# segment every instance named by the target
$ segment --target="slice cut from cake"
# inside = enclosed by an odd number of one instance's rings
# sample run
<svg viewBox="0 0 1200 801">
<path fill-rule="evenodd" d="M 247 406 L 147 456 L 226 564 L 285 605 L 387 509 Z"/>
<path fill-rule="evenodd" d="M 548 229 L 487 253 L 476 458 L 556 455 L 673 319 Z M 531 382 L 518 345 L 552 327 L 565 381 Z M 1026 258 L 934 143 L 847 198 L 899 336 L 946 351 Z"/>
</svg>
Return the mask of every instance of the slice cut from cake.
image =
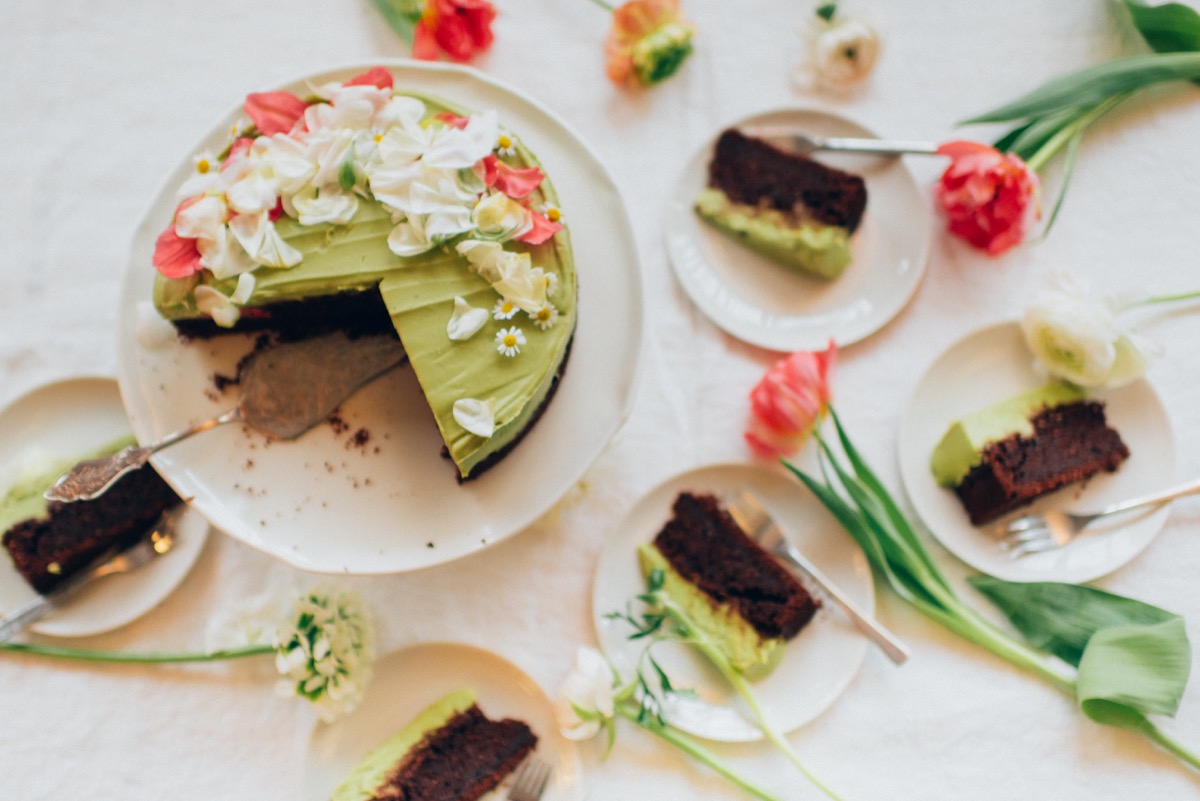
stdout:
<svg viewBox="0 0 1200 801">
<path fill-rule="evenodd" d="M 545 411 L 563 374 L 576 326 L 576 277 L 569 234 L 560 222 L 556 192 L 531 151 L 488 110 L 475 112 L 417 91 L 395 89 L 389 71 L 377 68 L 341 84 L 317 88 L 318 95 L 302 98 L 282 91 L 249 97 L 245 107 L 253 122 L 220 156 L 197 159 L 205 171 L 185 181 L 176 210 L 156 244 L 154 305 L 185 337 L 205 337 L 228 331 L 267 331 L 288 339 L 346 329 L 351 334 L 393 331 L 400 339 L 460 480 L 474 477 L 508 453 Z"/>
<path fill-rule="evenodd" d="M 767 673 L 777 663 L 786 641 L 794 637 L 812 618 L 821 604 L 795 577 L 741 530 L 713 495 L 683 492 L 674 500 L 671 517 L 652 541 L 639 547 L 639 557 L 644 574 L 662 570 L 664 591 L 676 602 L 729 659 L 736 669 L 753 677 Z"/>
<path fill-rule="evenodd" d="M 79 460 L 72 460 L 53 465 L 16 483 L 0 501 L 0 529 L 4 532 L 1 541 L 18 572 L 40 595 L 50 592 L 69 576 L 86 567 L 103 554 L 132 545 L 141 538 L 166 510 L 180 503 L 180 499 L 151 466 L 147 465 L 124 476 L 98 499 L 65 504 L 48 502 L 41 496 L 62 473 Z M 131 437 L 84 455 L 84 459 L 97 458 L 111 454 L 134 442 Z"/>
<path fill-rule="evenodd" d="M 400 731 L 368 754 L 334 790 L 330 801 L 474 801 L 498 786 L 536 746 L 537 738 L 526 723 L 514 719 L 490 720 L 479 709 L 474 691 L 463 689 L 451 693 L 429 706 Z"/>
<path fill-rule="evenodd" d="M 731 238 L 777 262 L 821 278 L 831 279 L 840 275 L 851 260 L 850 235 L 858 228 L 867 205 L 866 183 L 858 176 L 822 164 L 801 154 L 782 150 L 769 143 L 729 128 L 717 140 L 709 167 L 708 184 L 695 201 L 695 212 Z"/>
<path fill-rule="evenodd" d="M 954 490 L 974 526 L 984 524 L 1045 494 L 1072 483 L 1082 481 L 1102 471 L 1114 472 L 1130 454 L 1119 434 L 1107 424 L 1103 402 L 1089 400 L 1083 390 L 1068 383 L 1054 382 L 991 405 L 954 422 L 937 444 L 931 457 L 931 469 L 937 484 Z"/>
</svg>

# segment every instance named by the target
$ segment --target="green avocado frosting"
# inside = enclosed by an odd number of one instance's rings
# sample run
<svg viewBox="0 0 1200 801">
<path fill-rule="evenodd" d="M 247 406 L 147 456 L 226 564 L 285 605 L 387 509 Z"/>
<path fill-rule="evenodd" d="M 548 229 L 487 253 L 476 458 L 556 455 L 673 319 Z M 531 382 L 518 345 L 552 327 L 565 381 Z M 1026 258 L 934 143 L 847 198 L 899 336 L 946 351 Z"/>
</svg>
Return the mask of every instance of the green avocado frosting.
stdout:
<svg viewBox="0 0 1200 801">
<path fill-rule="evenodd" d="M 443 727 L 456 715 L 470 708 L 476 701 L 476 693 L 467 689 L 460 689 L 445 696 L 429 706 L 400 731 L 370 752 L 333 791 L 330 801 L 368 801 L 376 796 L 376 792 L 412 748 L 423 740 L 426 735 Z"/>
<path fill-rule="evenodd" d="M 776 262 L 824 279 L 832 279 L 840 276 L 851 260 L 849 233 L 845 228 L 795 218 L 775 209 L 763 208 L 732 202 L 722 190 L 709 187 L 702 190 L 695 202 L 695 210 L 699 216 L 736 241 Z"/>
<path fill-rule="evenodd" d="M 983 449 L 989 444 L 1016 434 L 1031 436 L 1034 431 L 1030 420 L 1039 410 L 1082 400 L 1085 396 L 1084 390 L 1064 382 L 1054 382 L 1012 397 L 972 413 L 952 423 L 931 454 L 930 466 L 934 477 L 939 486 L 956 487 L 972 468 L 981 462 Z"/>
<path fill-rule="evenodd" d="M 768 673 L 776 666 L 784 651 L 785 640 L 779 638 L 765 639 L 730 606 L 716 605 L 711 598 L 675 570 L 653 543 L 644 543 L 637 548 L 642 574 L 648 576 L 653 570 L 660 570 L 664 577 L 663 591 L 682 608 L 697 627 L 730 661 L 735 668 L 750 678 L 758 678 Z"/>
<path fill-rule="evenodd" d="M 73 458 L 65 457 L 49 460 L 39 460 L 38 465 L 27 465 L 0 499 L 0 533 L 6 531 L 15 524 L 24 520 L 45 518 L 48 503 L 42 495 L 60 476 L 78 462 L 107 456 L 136 443 L 131 434 L 120 439 Z"/>
<path fill-rule="evenodd" d="M 544 331 L 523 311 L 508 319 L 494 319 L 491 312 L 500 296 L 454 248 L 466 235 L 461 235 L 417 256 L 398 257 L 389 249 L 388 238 L 395 226 L 388 211 L 378 203 L 363 198 L 351 223 L 304 226 L 286 215 L 274 223 L 280 238 L 303 255 L 299 263 L 289 268 L 258 267 L 254 272 L 255 286 L 246 308 L 378 287 L 450 455 L 462 477 L 521 435 L 541 408 L 565 359 L 576 326 L 577 292 L 575 268 L 569 234 L 565 227 L 542 245 L 504 242 L 504 250 L 529 254 L 533 266 L 554 275 L 557 285 L 551 299 L 558 316 Z M 201 316 L 190 293 L 180 293 L 179 282 L 157 276 L 154 291 L 155 308 L 169 321 Z M 490 438 L 471 433 L 454 416 L 454 404 L 462 399 L 491 403 L 495 426 Z M 446 330 L 458 297 L 489 314 L 483 327 L 466 340 L 450 340 Z M 496 334 L 511 325 L 522 328 L 526 341 L 512 358 L 497 353 Z M 465 117 L 469 112 L 437 99 L 411 92 L 397 92 L 423 101 L 428 119 L 444 111 Z M 558 205 L 557 197 L 548 176 L 522 203 Z M 518 144 L 504 162 L 514 168 L 539 166 L 531 151 Z M 228 296 L 234 291 L 236 278 L 216 281 L 206 273 L 204 280 Z"/>
</svg>

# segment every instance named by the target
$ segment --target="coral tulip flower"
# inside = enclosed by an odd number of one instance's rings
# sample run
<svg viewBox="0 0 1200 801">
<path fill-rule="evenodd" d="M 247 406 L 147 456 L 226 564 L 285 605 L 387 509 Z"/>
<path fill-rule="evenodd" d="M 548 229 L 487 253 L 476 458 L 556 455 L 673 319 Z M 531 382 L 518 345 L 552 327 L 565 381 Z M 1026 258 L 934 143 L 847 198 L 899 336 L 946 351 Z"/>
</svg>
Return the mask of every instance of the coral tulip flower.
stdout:
<svg viewBox="0 0 1200 801">
<path fill-rule="evenodd" d="M 936 152 L 951 158 L 951 162 L 942 175 L 936 191 L 937 201 L 948 219 L 951 232 L 991 255 L 998 255 L 1021 242 L 1031 221 L 1039 215 L 1039 182 L 1035 173 L 1016 155 L 1003 153 L 987 145 L 968 141 L 953 141 L 941 145 Z"/>
</svg>

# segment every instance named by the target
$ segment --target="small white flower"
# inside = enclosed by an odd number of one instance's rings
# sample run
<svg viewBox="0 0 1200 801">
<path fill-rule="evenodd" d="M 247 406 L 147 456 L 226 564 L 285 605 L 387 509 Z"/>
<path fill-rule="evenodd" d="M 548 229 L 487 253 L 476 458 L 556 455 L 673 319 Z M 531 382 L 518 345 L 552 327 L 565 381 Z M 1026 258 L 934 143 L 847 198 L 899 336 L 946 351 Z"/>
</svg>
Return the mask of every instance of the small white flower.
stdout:
<svg viewBox="0 0 1200 801">
<path fill-rule="evenodd" d="M 853 18 L 836 16 L 829 22 L 819 16 L 815 21 L 808 37 L 809 62 L 807 66 L 813 80 L 823 88 L 839 90 L 850 88 L 864 81 L 873 71 L 879 52 L 879 40 L 875 31 L 865 23 Z"/>
<path fill-rule="evenodd" d="M 245 304 L 252 295 L 256 282 L 252 273 L 246 272 L 238 276 L 237 284 L 234 292 L 227 296 L 214 287 L 207 285 L 198 285 L 193 292 L 198 310 L 209 315 L 218 326 L 229 328 L 235 324 L 240 316 L 240 306 Z"/>
<path fill-rule="evenodd" d="M 1145 370 L 1148 359 L 1158 348 L 1118 322 L 1115 300 L 1093 298 L 1079 282 L 1067 276 L 1059 276 L 1054 285 L 1040 293 L 1027 309 L 1021 324 L 1022 333 L 1040 368 L 1053 377 L 1064 379 L 1082 387 L 1116 387 L 1135 381 Z"/>
<path fill-rule="evenodd" d="M 495 303 L 492 312 L 492 317 L 497 320 L 508 320 L 512 318 L 518 310 L 515 304 L 509 300 L 502 298 Z"/>
<path fill-rule="evenodd" d="M 563 218 L 563 213 L 559 207 L 552 203 L 548 202 L 539 205 L 538 210 L 551 222 L 561 222 Z"/>
<path fill-rule="evenodd" d="M 557 308 L 552 304 L 547 301 L 538 309 L 529 313 L 529 316 L 542 331 L 547 330 L 553 326 L 559 315 Z"/>
<path fill-rule="evenodd" d="M 461 297 L 456 296 L 454 300 L 454 310 L 447 326 L 447 336 L 454 341 L 463 341 L 468 339 L 480 330 L 487 322 L 488 314 L 486 310 L 471 306 Z"/>
<path fill-rule="evenodd" d="M 359 702 L 370 679 L 374 650 L 371 621 L 365 607 L 357 595 L 320 586 L 297 600 L 291 620 L 281 625 L 275 635 L 276 667 L 282 678 L 276 683 L 277 692 L 282 695 L 299 695 L 312 702 L 323 720 L 330 721 L 352 710 Z"/>
<path fill-rule="evenodd" d="M 477 399 L 467 398 L 456 401 L 452 408 L 454 419 L 468 432 L 485 439 L 490 438 L 494 432 L 494 398 L 483 401 Z"/>
<path fill-rule="evenodd" d="M 618 677 L 603 655 L 593 648 L 581 646 L 577 651 L 573 668 L 564 681 L 554 702 L 555 715 L 563 736 L 573 740 L 583 740 L 595 736 L 606 724 L 611 722 L 615 713 L 615 686 Z"/>
<path fill-rule="evenodd" d="M 511 156 L 515 154 L 516 142 L 512 135 L 506 132 L 501 131 L 497 139 L 495 150 L 499 155 L 507 156 Z"/>
<path fill-rule="evenodd" d="M 503 328 L 498 331 L 495 337 L 496 350 L 502 355 L 510 358 L 514 357 L 520 353 L 520 348 L 526 344 L 526 339 L 524 334 L 521 329 L 514 326 L 507 328 Z"/>
<path fill-rule="evenodd" d="M 177 191 L 176 196 L 180 199 L 191 197 L 203 194 L 213 188 L 218 182 L 220 175 L 220 161 L 208 151 L 202 151 L 193 157 L 193 171 Z"/>
</svg>

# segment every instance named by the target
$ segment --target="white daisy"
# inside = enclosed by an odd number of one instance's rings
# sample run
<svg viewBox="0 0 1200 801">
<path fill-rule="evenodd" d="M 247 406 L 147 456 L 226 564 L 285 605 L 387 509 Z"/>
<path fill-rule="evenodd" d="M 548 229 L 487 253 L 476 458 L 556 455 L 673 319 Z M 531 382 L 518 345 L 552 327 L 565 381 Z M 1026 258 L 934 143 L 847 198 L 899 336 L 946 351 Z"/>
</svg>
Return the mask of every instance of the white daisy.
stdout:
<svg viewBox="0 0 1200 801">
<path fill-rule="evenodd" d="M 496 303 L 492 311 L 492 315 L 495 320 L 509 320 L 515 315 L 518 309 L 514 302 L 505 298 L 500 298 Z"/>
<path fill-rule="evenodd" d="M 547 301 L 538 309 L 529 313 L 529 316 L 541 330 L 548 330 L 556 321 L 559 314 L 557 308 L 552 304 Z"/>
<path fill-rule="evenodd" d="M 506 156 L 511 156 L 515 154 L 515 147 L 516 143 L 514 138 L 505 132 L 501 132 L 497 139 L 496 147 L 495 149 L 498 154 Z"/>
<path fill-rule="evenodd" d="M 498 331 L 495 337 L 495 341 L 497 352 L 505 356 L 510 358 L 514 357 L 520 353 L 520 347 L 526 344 L 526 339 L 524 334 L 521 329 L 514 326 L 509 328 L 503 328 Z"/>
</svg>

